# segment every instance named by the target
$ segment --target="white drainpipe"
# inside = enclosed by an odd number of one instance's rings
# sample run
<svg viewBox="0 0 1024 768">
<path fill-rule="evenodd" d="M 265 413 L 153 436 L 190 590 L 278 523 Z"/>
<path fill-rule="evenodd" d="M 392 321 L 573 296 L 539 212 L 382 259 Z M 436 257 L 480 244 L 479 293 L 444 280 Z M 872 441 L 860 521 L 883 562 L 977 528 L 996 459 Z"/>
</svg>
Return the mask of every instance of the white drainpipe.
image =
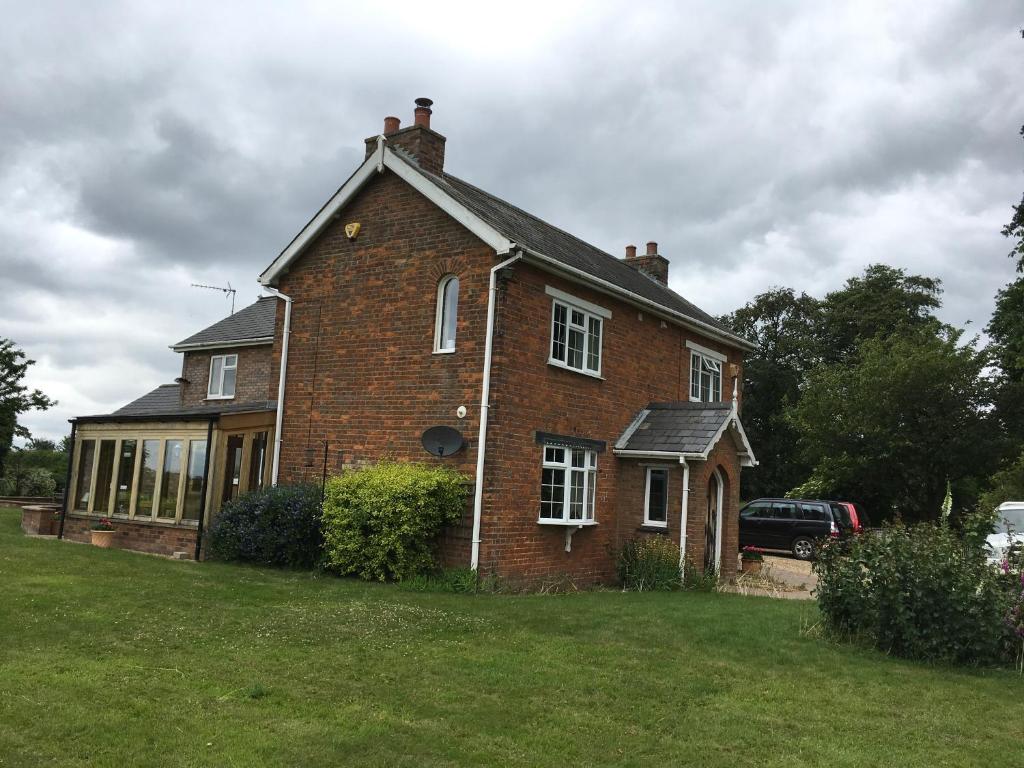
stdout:
<svg viewBox="0 0 1024 768">
<path fill-rule="evenodd" d="M 471 566 L 473 570 L 478 570 L 481 538 L 481 527 L 483 484 L 488 420 L 491 367 L 497 288 L 497 273 L 523 257 L 520 253 L 492 267 L 490 271 L 485 341 L 483 377 L 477 446 L 474 499 Z"/>
<path fill-rule="evenodd" d="M 680 457 L 680 462 L 683 468 L 683 482 L 681 512 L 680 545 L 680 567 L 681 573 L 685 565 L 686 539 L 686 533 L 688 517 L 689 484 L 690 468 L 688 462 L 684 457 Z"/>
<path fill-rule="evenodd" d="M 262 286 L 266 292 L 285 302 L 285 311 L 279 377 L 275 430 L 275 442 L 272 463 L 272 475 L 271 482 L 274 487 L 278 484 L 283 421 L 286 377 L 289 349 L 290 326 L 292 303 L 292 298 L 268 286 Z"/>
</svg>

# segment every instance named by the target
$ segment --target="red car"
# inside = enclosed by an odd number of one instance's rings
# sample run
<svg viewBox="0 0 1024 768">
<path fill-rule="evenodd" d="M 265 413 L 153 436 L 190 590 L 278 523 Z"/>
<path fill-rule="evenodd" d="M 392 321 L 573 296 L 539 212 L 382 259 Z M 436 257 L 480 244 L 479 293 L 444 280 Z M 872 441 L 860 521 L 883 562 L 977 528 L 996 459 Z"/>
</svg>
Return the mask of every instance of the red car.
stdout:
<svg viewBox="0 0 1024 768">
<path fill-rule="evenodd" d="M 843 520 L 844 526 L 856 534 L 864 531 L 869 526 L 869 520 L 866 512 L 861 505 L 853 502 L 841 501 L 832 501 L 828 503 L 832 506 L 833 510 L 838 512 Z"/>
</svg>

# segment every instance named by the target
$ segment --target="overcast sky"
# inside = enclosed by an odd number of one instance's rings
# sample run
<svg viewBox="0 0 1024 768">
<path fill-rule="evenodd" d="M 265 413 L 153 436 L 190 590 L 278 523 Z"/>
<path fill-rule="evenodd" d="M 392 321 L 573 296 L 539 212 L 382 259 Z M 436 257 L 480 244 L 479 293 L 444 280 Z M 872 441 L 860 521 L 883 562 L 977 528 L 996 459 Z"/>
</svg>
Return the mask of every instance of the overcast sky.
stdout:
<svg viewBox="0 0 1024 768">
<path fill-rule="evenodd" d="M 619 256 L 626 244 L 656 240 L 671 263 L 671 286 L 715 315 L 731 311 L 770 286 L 786 285 L 821 296 L 877 260 L 944 280 L 944 319 L 980 331 L 989 320 L 994 292 L 1013 277 L 1008 242 L 998 234 L 1024 189 L 1024 145 L 1017 133 L 1024 119 L 1024 14 L 1019 2 L 795 3 L 520 2 L 490 11 L 487 3 L 258 3 L 55 3 L 0 0 L 4 23 L 0 28 L 0 335 L 12 338 L 37 362 L 28 381 L 61 402 L 54 409 L 22 418 L 36 436 L 61 437 L 71 416 L 107 412 L 180 374 L 180 359 L 167 346 L 229 313 L 220 293 L 191 288 L 193 282 L 235 286 L 241 307 L 258 297 L 256 277 L 362 160 L 363 138 L 380 132 L 385 114 L 410 122 L 415 96 L 434 98 L 433 127 L 448 137 L 446 169 Z"/>
</svg>

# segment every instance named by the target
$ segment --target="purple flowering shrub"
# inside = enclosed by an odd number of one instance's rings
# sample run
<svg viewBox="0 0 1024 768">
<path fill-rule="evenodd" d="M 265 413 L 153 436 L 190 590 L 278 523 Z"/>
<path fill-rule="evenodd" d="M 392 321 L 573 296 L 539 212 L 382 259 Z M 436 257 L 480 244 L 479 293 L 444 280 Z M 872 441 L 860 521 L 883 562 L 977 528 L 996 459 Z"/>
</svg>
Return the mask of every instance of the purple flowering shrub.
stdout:
<svg viewBox="0 0 1024 768">
<path fill-rule="evenodd" d="M 313 568 L 319 565 L 323 548 L 323 539 L 321 531 L 321 491 L 316 485 L 295 485 L 270 487 L 245 494 L 228 502 L 214 519 L 208 534 L 209 540 L 208 551 L 211 557 L 222 560 L 250 562 L 264 565 L 305 569 Z"/>
</svg>

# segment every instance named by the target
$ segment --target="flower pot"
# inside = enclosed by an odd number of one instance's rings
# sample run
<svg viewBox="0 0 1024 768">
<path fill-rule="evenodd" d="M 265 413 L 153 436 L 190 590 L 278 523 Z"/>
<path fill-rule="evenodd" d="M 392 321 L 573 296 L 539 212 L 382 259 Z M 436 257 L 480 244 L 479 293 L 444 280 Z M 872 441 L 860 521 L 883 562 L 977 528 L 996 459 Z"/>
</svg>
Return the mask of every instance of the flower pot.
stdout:
<svg viewBox="0 0 1024 768">
<path fill-rule="evenodd" d="M 755 574 L 760 573 L 762 569 L 763 561 L 759 560 L 753 560 L 743 559 L 741 564 L 742 572 L 745 573 Z"/>
<path fill-rule="evenodd" d="M 92 545 L 103 548 L 113 548 L 114 538 L 116 531 L 93 530 L 91 533 L 91 541 Z"/>
</svg>

